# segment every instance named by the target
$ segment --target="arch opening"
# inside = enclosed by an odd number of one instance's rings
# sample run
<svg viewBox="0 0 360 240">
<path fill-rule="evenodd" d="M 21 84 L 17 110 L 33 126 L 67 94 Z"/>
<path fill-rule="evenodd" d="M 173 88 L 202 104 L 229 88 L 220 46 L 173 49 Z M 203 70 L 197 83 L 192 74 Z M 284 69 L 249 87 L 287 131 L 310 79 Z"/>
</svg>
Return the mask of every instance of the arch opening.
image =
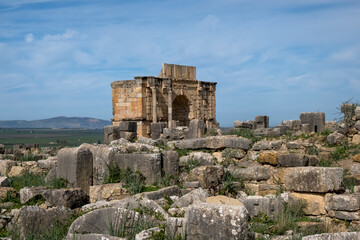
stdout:
<svg viewBox="0 0 360 240">
<path fill-rule="evenodd" d="M 190 102 L 186 96 L 182 95 L 180 95 L 175 98 L 172 105 L 173 109 L 173 120 L 174 120 L 179 123 L 177 124 L 180 126 L 189 126 L 190 120 L 189 116 L 190 114 Z"/>
</svg>

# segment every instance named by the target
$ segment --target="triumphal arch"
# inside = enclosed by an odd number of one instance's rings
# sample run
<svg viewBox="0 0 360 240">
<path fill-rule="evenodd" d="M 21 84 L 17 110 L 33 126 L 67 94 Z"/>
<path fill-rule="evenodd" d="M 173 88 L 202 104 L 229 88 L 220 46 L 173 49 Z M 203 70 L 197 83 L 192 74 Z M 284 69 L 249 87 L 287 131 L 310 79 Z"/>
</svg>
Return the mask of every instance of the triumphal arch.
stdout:
<svg viewBox="0 0 360 240">
<path fill-rule="evenodd" d="M 196 119 L 203 120 L 208 128 L 213 128 L 218 126 L 216 119 L 216 103 L 215 99 L 216 83 L 200 81 L 196 80 L 196 67 L 163 63 L 160 74 L 156 77 L 152 76 L 142 76 L 136 77 L 132 80 L 115 81 L 111 83 L 112 91 L 113 117 L 112 121 L 114 126 L 118 126 L 123 121 L 137 121 L 137 132 L 138 136 L 150 136 L 151 123 L 166 123 L 167 127 L 188 126 L 191 120 Z"/>
</svg>

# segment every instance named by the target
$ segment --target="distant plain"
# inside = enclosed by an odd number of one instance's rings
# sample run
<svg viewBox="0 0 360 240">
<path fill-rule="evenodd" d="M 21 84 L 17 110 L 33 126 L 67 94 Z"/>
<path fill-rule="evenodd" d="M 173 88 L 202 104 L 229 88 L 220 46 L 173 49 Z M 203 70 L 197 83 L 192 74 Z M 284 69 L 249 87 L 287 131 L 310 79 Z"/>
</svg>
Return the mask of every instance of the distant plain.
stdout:
<svg viewBox="0 0 360 240">
<path fill-rule="evenodd" d="M 83 143 L 103 143 L 104 133 L 103 129 L 49 129 L 11 128 L 0 128 L 0 144 L 4 144 L 8 148 L 12 148 L 12 145 L 25 144 L 39 144 L 39 147 L 55 147 L 66 146 L 75 147 L 80 145 Z"/>
</svg>

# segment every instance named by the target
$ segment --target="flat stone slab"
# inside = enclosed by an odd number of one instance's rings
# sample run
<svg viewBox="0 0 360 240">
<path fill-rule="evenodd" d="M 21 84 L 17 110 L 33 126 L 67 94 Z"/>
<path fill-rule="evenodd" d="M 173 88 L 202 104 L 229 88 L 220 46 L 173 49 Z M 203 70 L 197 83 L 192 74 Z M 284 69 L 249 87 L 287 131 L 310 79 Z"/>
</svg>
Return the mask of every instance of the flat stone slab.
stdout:
<svg viewBox="0 0 360 240">
<path fill-rule="evenodd" d="M 328 233 L 312 235 L 303 237 L 302 240 L 356 240 L 360 239 L 360 232 L 342 232 L 338 233 Z"/>
<path fill-rule="evenodd" d="M 341 189 L 341 183 L 343 179 L 343 169 L 338 167 L 293 167 L 295 168 L 290 168 L 285 171 L 284 178 L 285 186 L 289 191 L 304 192 L 308 192 L 323 193 L 336 191 Z"/>
<path fill-rule="evenodd" d="M 248 239 L 248 213 L 245 207 L 241 206 L 203 203 L 201 204 L 190 205 L 185 218 L 187 222 L 187 239 L 208 240 L 229 240 Z"/>
<path fill-rule="evenodd" d="M 184 149 L 219 149 L 230 148 L 248 150 L 250 149 L 251 142 L 250 140 L 246 138 L 230 135 L 228 136 L 213 136 L 205 138 L 189 139 L 185 140 L 173 141 L 168 142 L 168 146 L 172 148 L 177 147 L 175 148 Z"/>
</svg>

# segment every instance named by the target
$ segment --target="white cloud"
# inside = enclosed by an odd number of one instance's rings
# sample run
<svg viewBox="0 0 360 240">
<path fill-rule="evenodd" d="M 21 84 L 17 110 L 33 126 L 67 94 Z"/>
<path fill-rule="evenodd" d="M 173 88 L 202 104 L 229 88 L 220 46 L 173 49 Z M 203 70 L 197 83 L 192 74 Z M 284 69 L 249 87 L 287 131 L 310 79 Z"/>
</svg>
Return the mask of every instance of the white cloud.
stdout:
<svg viewBox="0 0 360 240">
<path fill-rule="evenodd" d="M 51 41 L 66 40 L 71 39 L 77 36 L 79 32 L 72 30 L 67 29 L 65 33 L 61 34 L 49 35 L 45 35 L 43 39 L 43 40 L 47 41 Z"/>
<path fill-rule="evenodd" d="M 29 33 L 25 35 L 25 41 L 28 43 L 32 43 L 34 41 L 34 37 L 32 33 Z"/>
<path fill-rule="evenodd" d="M 207 29 L 214 30 L 212 31 L 216 30 L 220 22 L 220 19 L 217 17 L 213 15 L 208 15 L 199 23 L 200 27 Z"/>
<path fill-rule="evenodd" d="M 360 52 L 360 46 L 353 46 L 336 52 L 334 53 L 330 56 L 330 60 L 341 62 L 357 61 L 358 63 L 360 60 L 360 56 L 359 58 Z"/>
</svg>

